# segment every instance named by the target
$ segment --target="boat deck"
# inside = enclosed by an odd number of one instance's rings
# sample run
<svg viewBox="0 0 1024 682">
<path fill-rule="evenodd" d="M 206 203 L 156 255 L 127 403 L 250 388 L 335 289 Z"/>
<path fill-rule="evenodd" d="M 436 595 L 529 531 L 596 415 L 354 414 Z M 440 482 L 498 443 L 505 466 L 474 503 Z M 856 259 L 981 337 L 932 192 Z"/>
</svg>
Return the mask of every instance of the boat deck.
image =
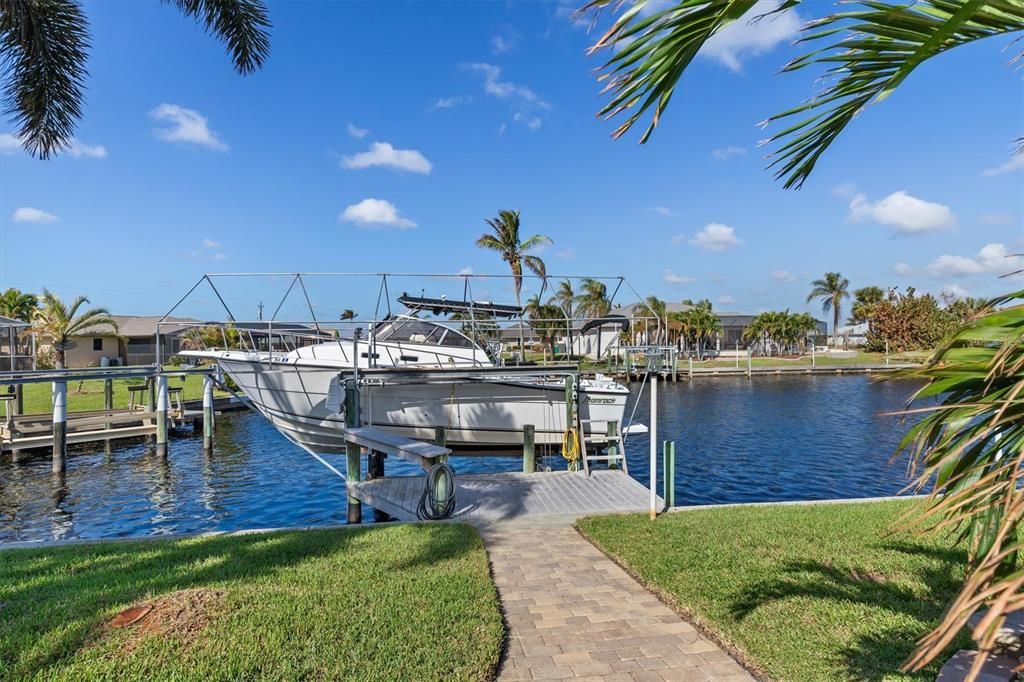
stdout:
<svg viewBox="0 0 1024 682">
<path fill-rule="evenodd" d="M 595 470 L 589 477 L 582 472 L 497 473 L 493 474 L 456 475 L 456 509 L 452 519 L 485 524 L 509 520 L 528 515 L 571 514 L 581 516 L 594 513 L 621 512 L 641 512 L 649 509 L 649 490 L 630 476 L 618 470 Z M 424 476 L 408 476 L 353 482 L 349 484 L 350 494 L 369 506 L 384 512 L 397 520 L 410 521 L 417 519 L 416 511 L 425 483 Z"/>
</svg>

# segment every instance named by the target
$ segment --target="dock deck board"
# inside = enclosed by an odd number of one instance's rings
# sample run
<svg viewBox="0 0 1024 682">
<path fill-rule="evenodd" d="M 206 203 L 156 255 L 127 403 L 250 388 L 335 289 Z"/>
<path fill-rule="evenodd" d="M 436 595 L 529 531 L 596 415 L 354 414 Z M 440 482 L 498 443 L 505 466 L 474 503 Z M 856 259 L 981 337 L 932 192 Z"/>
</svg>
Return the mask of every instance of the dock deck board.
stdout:
<svg viewBox="0 0 1024 682">
<path fill-rule="evenodd" d="M 456 510 L 452 517 L 457 520 L 485 523 L 503 521 L 527 515 L 550 514 L 585 514 L 611 512 L 636 512 L 648 510 L 650 491 L 639 482 L 620 471 L 596 470 L 588 476 L 582 472 L 553 472 L 456 475 Z M 406 476 L 351 482 L 348 487 L 352 495 L 366 504 L 399 520 L 408 521 L 416 519 L 416 507 L 425 483 L 424 476 Z"/>
</svg>

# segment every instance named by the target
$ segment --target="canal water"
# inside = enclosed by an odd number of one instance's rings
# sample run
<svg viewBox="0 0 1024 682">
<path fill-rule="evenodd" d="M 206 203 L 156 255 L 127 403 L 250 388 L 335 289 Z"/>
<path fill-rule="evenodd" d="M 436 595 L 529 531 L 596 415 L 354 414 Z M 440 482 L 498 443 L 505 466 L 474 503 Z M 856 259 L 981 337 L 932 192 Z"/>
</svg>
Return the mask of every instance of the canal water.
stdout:
<svg viewBox="0 0 1024 682">
<path fill-rule="evenodd" d="M 214 454 L 204 455 L 200 435 L 174 438 L 166 463 L 155 457 L 147 444 L 139 442 L 72 450 L 65 475 L 52 475 L 47 456 L 16 464 L 0 460 L 0 542 L 158 535 L 176 533 L 345 523 L 346 505 L 343 482 L 312 457 L 286 440 L 257 413 L 234 413 L 219 419 Z M 676 441 L 676 504 L 694 504 L 863 497 L 898 494 L 907 483 L 905 458 L 889 461 L 906 427 L 897 418 L 880 414 L 901 408 L 914 387 L 905 381 L 875 382 L 864 376 L 708 378 L 659 386 L 659 438 Z M 458 457 L 451 460 L 457 472 L 519 471 L 520 458 Z M 630 475 L 647 484 L 649 439 L 637 434 L 626 441 Z M 634 416 L 638 423 L 649 423 L 649 396 L 645 390 Z M 554 450 L 542 460 L 553 469 L 565 469 L 565 462 Z M 387 474 L 412 473 L 410 464 L 388 461 Z M 333 457 L 334 464 L 342 471 L 344 457 Z"/>
</svg>

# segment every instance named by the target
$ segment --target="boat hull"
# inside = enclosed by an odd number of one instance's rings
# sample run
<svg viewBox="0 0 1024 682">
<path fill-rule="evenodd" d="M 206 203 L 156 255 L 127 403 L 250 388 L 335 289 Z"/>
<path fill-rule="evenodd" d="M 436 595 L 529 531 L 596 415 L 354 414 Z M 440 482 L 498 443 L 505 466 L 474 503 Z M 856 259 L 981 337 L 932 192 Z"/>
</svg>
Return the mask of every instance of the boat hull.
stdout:
<svg viewBox="0 0 1024 682">
<path fill-rule="evenodd" d="M 432 441 L 439 426 L 445 428 L 449 448 L 473 451 L 521 451 L 523 429 L 528 423 L 534 426 L 538 446 L 560 446 L 566 427 L 566 401 L 564 384 L 558 380 L 525 379 L 491 374 L 475 381 L 443 381 L 443 372 L 434 372 L 431 382 L 382 380 L 378 386 L 368 382 L 359 389 L 362 424 L 414 439 Z M 310 451 L 321 453 L 343 453 L 346 444 L 340 430 L 345 426 L 344 416 L 337 411 L 337 397 L 330 401 L 331 385 L 339 375 L 339 368 L 283 365 L 221 358 L 217 361 L 251 403 L 289 439 Z M 589 440 L 598 440 L 606 434 L 608 421 L 622 422 L 628 392 L 623 386 L 607 381 L 582 380 L 579 395 L 581 416 Z"/>
</svg>

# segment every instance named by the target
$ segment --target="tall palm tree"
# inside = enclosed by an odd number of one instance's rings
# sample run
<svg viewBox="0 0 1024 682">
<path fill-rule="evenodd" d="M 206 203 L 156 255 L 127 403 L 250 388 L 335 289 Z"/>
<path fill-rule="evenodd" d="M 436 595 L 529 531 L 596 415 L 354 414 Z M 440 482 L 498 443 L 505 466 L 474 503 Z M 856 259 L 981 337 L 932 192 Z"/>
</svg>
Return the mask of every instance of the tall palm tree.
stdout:
<svg viewBox="0 0 1024 682">
<path fill-rule="evenodd" d="M 90 37 L 88 23 L 79 3 L 72 0 L 6 0 L 0 3 L 0 58 L 9 68 L 9 77 L 5 78 L 2 98 L 18 130 L 17 136 L 28 153 L 43 159 L 68 147 L 72 140 L 75 126 L 82 113 L 83 93 Z M 269 21 L 264 0 L 164 0 L 193 19 L 227 46 L 237 72 L 245 76 L 259 69 L 269 54 Z"/>
<path fill-rule="evenodd" d="M 825 67 L 822 90 L 796 106 L 768 118 L 768 122 L 784 120 L 791 122 L 768 140 L 779 144 L 769 156 L 777 178 L 785 178 L 785 188 L 799 188 L 811 173 L 820 156 L 867 105 L 883 102 L 918 66 L 954 48 L 986 38 L 1024 30 L 1024 0 L 862 0 L 858 5 L 848 6 L 805 23 L 800 43 L 815 43 L 814 50 L 787 63 L 782 71 Z M 595 17 L 604 9 L 623 11 L 591 48 L 590 54 L 606 49 L 610 55 L 599 78 L 609 82 L 602 92 L 611 97 L 598 113 L 607 120 L 623 115 L 626 119 L 611 134 L 618 139 L 650 110 L 652 116 L 639 142 L 646 143 L 659 122 L 681 77 L 708 39 L 755 8 L 758 0 L 679 0 L 667 7 L 642 0 L 626 4 L 618 0 L 589 0 L 579 12 Z M 768 15 L 800 8 L 805 14 L 833 3 L 806 3 L 799 0 L 780 0 Z M 761 16 L 766 23 L 776 17 Z"/>
<path fill-rule="evenodd" d="M 849 322 L 851 324 L 856 324 L 869 321 L 874 315 L 875 308 L 885 297 L 884 291 L 879 286 L 868 286 L 854 290 L 854 302 L 851 307 L 851 312 Z"/>
<path fill-rule="evenodd" d="M 833 347 L 838 346 L 838 326 L 841 315 L 842 298 L 849 298 L 849 280 L 837 272 L 827 272 L 823 278 L 811 282 L 812 289 L 807 298 L 807 302 L 819 298 L 824 312 L 833 311 Z"/>
<path fill-rule="evenodd" d="M 611 308 L 611 303 L 608 298 L 606 285 L 598 280 L 587 278 L 581 281 L 580 292 L 575 299 L 577 315 L 590 318 L 601 318 L 608 314 Z"/>
<path fill-rule="evenodd" d="M 657 321 L 656 328 L 657 332 L 653 342 L 650 338 L 649 321 L 645 321 L 645 328 L 647 328 L 648 338 L 648 343 L 660 343 L 663 331 L 667 328 L 667 318 L 666 313 L 667 309 L 666 302 L 653 295 L 647 296 L 644 302 L 649 310 L 655 317 Z"/>
<path fill-rule="evenodd" d="M 529 299 L 524 307 L 524 311 L 530 320 L 530 326 L 542 343 L 548 345 L 554 358 L 554 341 L 557 336 L 564 328 L 565 314 L 562 308 L 552 303 L 543 303 L 538 293 Z"/>
<path fill-rule="evenodd" d="M 567 343 L 567 358 L 573 351 L 572 323 L 575 299 L 575 293 L 573 289 L 571 281 L 567 279 L 559 283 L 557 289 L 549 302 L 558 306 L 563 312 L 566 321 Z"/>
<path fill-rule="evenodd" d="M 90 301 L 85 296 L 77 296 L 69 306 L 58 296 L 44 288 L 42 295 L 42 306 L 35 312 L 33 330 L 41 336 L 49 337 L 56 356 L 56 369 L 64 369 L 67 350 L 73 347 L 73 337 L 100 325 L 109 325 L 116 332 L 119 327 L 106 308 L 99 307 L 89 309 L 79 313 L 79 309 Z"/>
<path fill-rule="evenodd" d="M 520 239 L 520 211 L 500 210 L 496 218 L 484 220 L 494 234 L 484 233 L 475 242 L 478 247 L 496 251 L 509 266 L 512 273 L 516 307 L 521 307 L 521 295 L 524 267 L 543 279 L 547 276 L 546 267 L 542 259 L 527 252 L 543 245 L 552 244 L 553 240 L 546 235 L 536 234 L 524 240 Z M 520 350 L 523 346 L 522 327 L 520 323 Z"/>
<path fill-rule="evenodd" d="M 0 315 L 14 319 L 29 322 L 38 307 L 38 297 L 33 294 L 23 292 L 15 288 L 9 288 L 0 295 Z"/>
</svg>

